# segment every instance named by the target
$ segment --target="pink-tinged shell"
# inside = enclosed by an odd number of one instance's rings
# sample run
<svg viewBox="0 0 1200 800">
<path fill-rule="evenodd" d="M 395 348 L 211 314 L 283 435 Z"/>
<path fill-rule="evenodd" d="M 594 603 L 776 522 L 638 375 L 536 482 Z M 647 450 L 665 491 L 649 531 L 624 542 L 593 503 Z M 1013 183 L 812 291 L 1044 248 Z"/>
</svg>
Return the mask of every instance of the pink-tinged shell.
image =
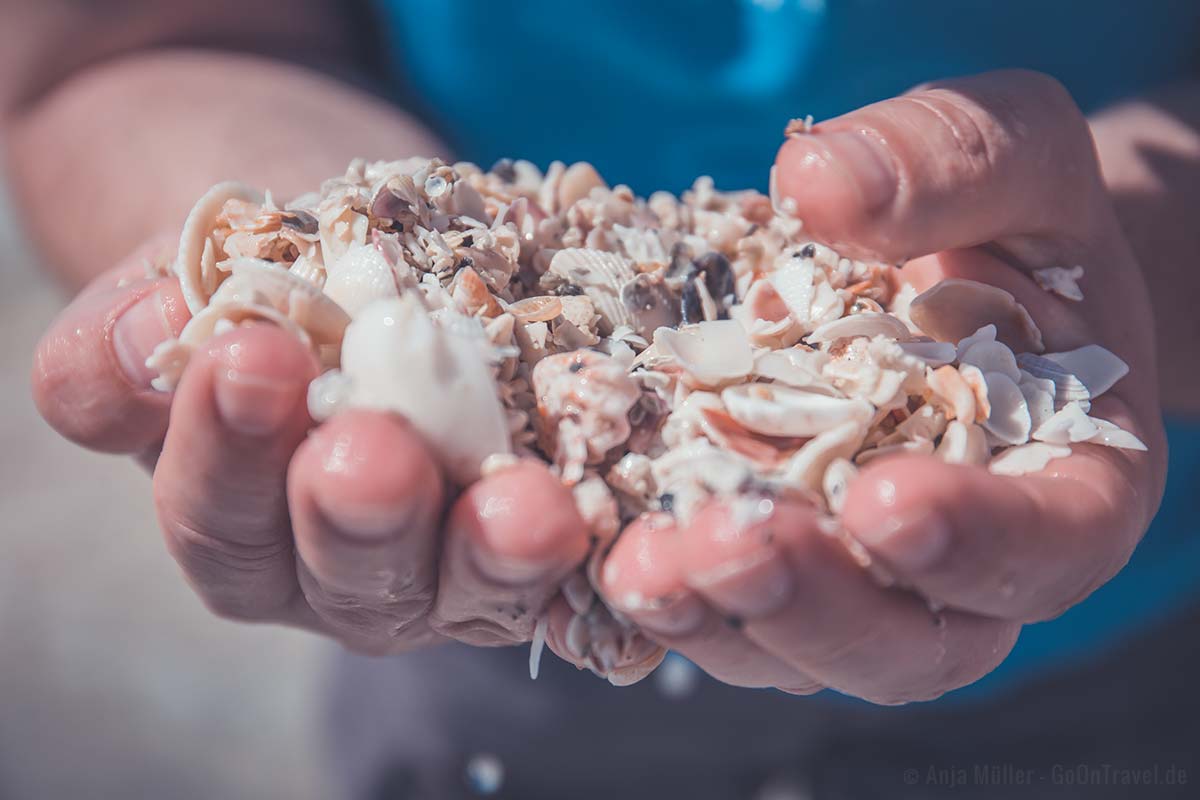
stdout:
<svg viewBox="0 0 1200 800">
<path fill-rule="evenodd" d="M 996 326 L 998 340 L 1006 344 L 1015 352 L 1042 352 L 1044 348 L 1041 333 L 1026 309 L 1007 291 L 990 285 L 963 279 L 946 279 L 917 296 L 909 306 L 909 314 L 912 321 L 923 333 L 938 341 L 957 342 L 969 336 L 985 325 L 992 324 Z"/>
<path fill-rule="evenodd" d="M 602 187 L 607 189 L 607 184 L 591 164 L 584 162 L 578 162 L 565 169 L 557 188 L 558 209 L 567 209 L 579 200 L 588 196 L 592 189 Z"/>
<path fill-rule="evenodd" d="M 963 377 L 959 370 L 952 366 L 944 366 L 931 371 L 927 375 L 927 385 L 934 398 L 948 410 L 948 415 L 964 423 L 974 423 L 977 417 L 976 400 L 976 393 Z"/>
<path fill-rule="evenodd" d="M 519 322 L 526 323 L 551 321 L 563 313 L 563 305 L 561 299 L 555 296 L 535 296 L 510 304 L 506 309 L 507 313 L 512 314 Z"/>
<path fill-rule="evenodd" d="M 988 464 L 988 471 L 996 475 L 1015 476 L 1041 471 L 1054 459 L 1066 457 L 1071 454 L 1071 447 L 1047 444 L 1040 442 L 1033 442 L 1007 449 L 992 459 Z"/>
<path fill-rule="evenodd" d="M 987 387 L 987 394 L 990 410 L 987 420 L 983 423 L 986 430 L 1006 444 L 1013 445 L 1024 443 L 1030 438 L 1031 419 L 1024 396 L 1015 381 L 1000 372 L 988 372 L 983 374 Z"/>
<path fill-rule="evenodd" d="M 821 343 L 830 342 L 840 338 L 857 337 L 863 336 L 870 337 L 881 335 L 902 342 L 908 340 L 911 335 L 906 325 L 899 319 L 887 313 L 878 313 L 867 312 L 848 315 L 823 324 L 806 337 L 808 343 Z"/>
<path fill-rule="evenodd" d="M 461 317 L 449 328 L 433 323 L 416 294 L 408 293 L 399 298 L 378 300 L 363 310 L 346 331 L 342 352 L 342 373 L 350 380 L 349 406 L 394 411 L 403 415 L 421 433 L 451 478 L 463 486 L 478 478 L 483 460 L 492 454 L 511 452 L 507 423 L 485 355 L 486 338 L 477 320 Z M 471 325 L 478 329 L 478 337 L 470 333 Z"/>
<path fill-rule="evenodd" d="M 991 416 L 991 405 L 985 376 L 978 368 L 971 365 L 960 365 L 958 370 L 963 379 L 975 396 L 975 422 L 982 424 Z"/>
<path fill-rule="evenodd" d="M 716 387 L 744 378 L 753 369 L 753 354 L 744 328 L 734 320 L 723 320 L 684 326 L 677 329 L 660 328 L 654 332 L 654 346 L 659 353 L 670 358 L 685 373 L 685 379 L 693 386 Z"/>
<path fill-rule="evenodd" d="M 946 462 L 979 465 L 987 462 L 990 452 L 983 429 L 976 425 L 953 420 L 949 423 L 935 452 L 936 456 Z"/>
<path fill-rule="evenodd" d="M 181 234 L 178 254 L 174 266 L 186 304 L 194 316 L 206 305 L 216 287 L 211 276 L 206 276 L 203 267 L 205 249 L 212 247 L 209 237 L 226 202 L 230 200 L 239 200 L 252 203 L 263 203 L 263 194 L 243 183 L 230 181 L 217 184 L 211 188 L 197 201 L 186 219 Z"/>
<path fill-rule="evenodd" d="M 749 430 L 765 435 L 784 437 L 804 437 L 813 436 L 848 421 L 853 421 L 865 430 L 874 413 L 874 408 L 865 400 L 839 398 L 774 384 L 744 384 L 727 388 L 721 392 L 721 398 L 730 416 Z"/>
</svg>

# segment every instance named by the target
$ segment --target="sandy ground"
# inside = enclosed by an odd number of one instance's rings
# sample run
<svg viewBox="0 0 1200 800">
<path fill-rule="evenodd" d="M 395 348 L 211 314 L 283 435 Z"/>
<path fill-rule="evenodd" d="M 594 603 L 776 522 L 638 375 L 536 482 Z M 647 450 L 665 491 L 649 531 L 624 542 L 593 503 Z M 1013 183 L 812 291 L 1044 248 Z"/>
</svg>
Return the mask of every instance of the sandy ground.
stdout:
<svg viewBox="0 0 1200 800">
<path fill-rule="evenodd" d="M 212 618 L 190 594 L 161 543 L 154 520 L 147 477 L 127 460 L 85 452 L 58 438 L 37 416 L 29 395 L 29 366 L 33 345 L 61 302 L 57 291 L 43 275 L 12 224 L 10 205 L 0 196 L 0 397 L 0 740 L 0 797 L 4 800 L 52 800 L 58 798 L 290 798 L 330 798 L 317 715 L 332 646 L 296 632 L 243 627 Z"/>
</svg>

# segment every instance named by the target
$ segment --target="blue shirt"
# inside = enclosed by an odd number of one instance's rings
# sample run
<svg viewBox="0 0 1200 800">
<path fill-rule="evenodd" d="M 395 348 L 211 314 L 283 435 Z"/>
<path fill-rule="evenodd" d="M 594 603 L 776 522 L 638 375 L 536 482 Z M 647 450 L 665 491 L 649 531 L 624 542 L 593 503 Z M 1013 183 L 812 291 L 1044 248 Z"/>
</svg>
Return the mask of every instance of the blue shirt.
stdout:
<svg viewBox="0 0 1200 800">
<path fill-rule="evenodd" d="M 511 3 L 476 0 L 377 0 L 397 79 L 462 157 L 486 166 L 502 157 L 523 157 L 544 165 L 554 159 L 591 161 L 612 183 L 626 183 L 642 194 L 659 189 L 681 191 L 699 174 L 711 174 L 720 188 L 764 187 L 786 120 L 811 113 L 818 121 L 903 91 L 922 81 L 1018 66 L 1050 73 L 1062 81 L 1085 111 L 1199 73 L 1200 4 L 1192 0 L 1005 0 L 712 0 L 620 0 L 604 3 L 527 0 Z M 1027 627 L 1009 660 L 968 692 L 985 692 L 1091 655 L 1200 596 L 1200 492 L 1200 424 L 1170 423 L 1171 460 L 1166 498 L 1155 523 L 1125 570 L 1090 598 L 1055 621 Z"/>
</svg>

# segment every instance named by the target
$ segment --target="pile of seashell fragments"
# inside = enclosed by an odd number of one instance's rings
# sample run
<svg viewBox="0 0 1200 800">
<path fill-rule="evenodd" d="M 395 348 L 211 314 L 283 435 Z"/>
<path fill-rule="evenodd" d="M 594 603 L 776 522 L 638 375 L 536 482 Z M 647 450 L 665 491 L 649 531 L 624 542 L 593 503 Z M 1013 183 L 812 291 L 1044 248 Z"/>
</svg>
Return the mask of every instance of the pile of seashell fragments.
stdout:
<svg viewBox="0 0 1200 800">
<path fill-rule="evenodd" d="M 778 199 L 752 191 L 720 192 L 704 177 L 680 198 L 661 192 L 639 200 L 626 185 L 610 188 L 588 163 L 552 164 L 544 174 L 529 161 L 501 161 L 486 172 L 474 165 L 416 158 L 386 163 L 352 162 L 346 174 L 283 206 L 238 182 L 216 185 L 187 217 L 174 267 L 193 317 L 177 339 L 162 344 L 149 361 L 161 390 L 173 388 L 194 349 L 211 336 L 246 321 L 267 320 L 288 329 L 314 349 L 326 371 L 309 388 L 310 414 L 319 421 L 352 406 L 403 413 L 426 437 L 450 477 L 461 485 L 526 456 L 546 461 L 572 492 L 598 543 L 588 568 L 566 583 L 563 594 L 576 613 L 567 643 L 593 670 L 620 684 L 651 671 L 662 655 L 592 593 L 597 564 L 624 524 L 646 511 L 668 512 L 685 521 L 710 497 L 802 496 L 836 514 L 859 466 L 890 453 L 921 453 L 1010 475 L 1039 470 L 1079 441 L 1144 450 L 1137 437 L 1087 413 L 1091 402 L 1127 373 L 1126 364 L 1099 345 L 1044 354 L 1041 334 L 1025 309 L 1001 288 L 948 279 L 919 295 L 890 267 L 853 261 L 803 237 L 801 224 Z M 1040 286 L 1078 300 L 1080 269 L 1053 268 L 1036 273 Z"/>
</svg>

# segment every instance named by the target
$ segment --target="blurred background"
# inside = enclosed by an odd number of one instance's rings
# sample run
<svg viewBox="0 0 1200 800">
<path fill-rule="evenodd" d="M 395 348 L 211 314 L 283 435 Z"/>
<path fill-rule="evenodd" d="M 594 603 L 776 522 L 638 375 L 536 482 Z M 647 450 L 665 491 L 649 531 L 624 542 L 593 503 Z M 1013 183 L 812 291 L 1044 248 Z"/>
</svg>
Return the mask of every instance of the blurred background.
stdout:
<svg viewBox="0 0 1200 800">
<path fill-rule="evenodd" d="M 0 562 L 0 800 L 41 800 L 45 798 L 326 798 L 338 796 L 329 786 L 318 714 L 334 645 L 290 630 L 229 624 L 210 615 L 192 594 L 163 547 L 154 518 L 148 478 L 131 460 L 86 452 L 54 434 L 35 412 L 29 389 L 30 357 L 37 339 L 62 303 L 62 293 L 37 266 L 17 227 L 0 178 L 0 250 L 4 283 L 0 298 L 0 530 L 5 544 Z"/>
</svg>

